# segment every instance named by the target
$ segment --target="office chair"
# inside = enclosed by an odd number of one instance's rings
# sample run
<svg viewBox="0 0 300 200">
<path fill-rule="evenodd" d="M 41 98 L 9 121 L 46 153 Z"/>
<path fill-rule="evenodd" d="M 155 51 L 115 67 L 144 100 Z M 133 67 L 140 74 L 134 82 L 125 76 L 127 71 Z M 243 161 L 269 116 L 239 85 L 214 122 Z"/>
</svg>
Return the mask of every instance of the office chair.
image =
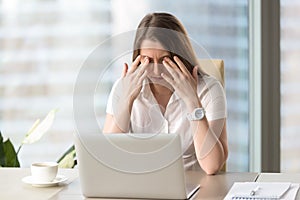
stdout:
<svg viewBox="0 0 300 200">
<path fill-rule="evenodd" d="M 200 70 L 201 70 L 209 75 L 214 77 L 219 81 L 224 88 L 225 85 L 225 79 L 224 74 L 225 76 L 224 67 L 224 61 L 220 59 L 199 59 L 198 62 Z M 224 163 L 224 164 L 220 171 L 225 172 L 226 170 L 226 163 Z"/>
<path fill-rule="evenodd" d="M 199 68 L 206 73 L 211 76 L 215 77 L 221 83 L 224 88 L 225 85 L 225 81 L 224 74 L 225 76 L 224 67 L 224 61 L 220 59 L 199 59 L 198 62 L 200 66 Z"/>
</svg>

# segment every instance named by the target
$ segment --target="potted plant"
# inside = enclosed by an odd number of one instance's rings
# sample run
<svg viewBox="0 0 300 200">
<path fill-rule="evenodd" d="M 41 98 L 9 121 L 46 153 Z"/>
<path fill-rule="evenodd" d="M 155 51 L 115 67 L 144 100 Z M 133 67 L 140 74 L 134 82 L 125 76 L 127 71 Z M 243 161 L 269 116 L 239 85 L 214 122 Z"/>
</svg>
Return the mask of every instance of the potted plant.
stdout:
<svg viewBox="0 0 300 200">
<path fill-rule="evenodd" d="M 52 109 L 48 114 L 42 122 L 40 122 L 40 119 L 36 120 L 36 121 L 29 130 L 26 134 L 24 138 L 16 151 L 12 143 L 8 137 L 5 141 L 2 135 L 2 134 L 0 130 L 0 167 L 20 167 L 19 159 L 18 158 L 18 154 L 24 144 L 31 144 L 36 142 L 41 139 L 42 136 L 49 130 L 53 123 L 55 116 L 55 115 L 58 110 L 59 109 Z M 58 160 L 59 167 L 64 168 L 73 168 L 76 164 L 76 160 L 74 160 L 75 156 L 75 149 L 73 144 Z"/>
</svg>

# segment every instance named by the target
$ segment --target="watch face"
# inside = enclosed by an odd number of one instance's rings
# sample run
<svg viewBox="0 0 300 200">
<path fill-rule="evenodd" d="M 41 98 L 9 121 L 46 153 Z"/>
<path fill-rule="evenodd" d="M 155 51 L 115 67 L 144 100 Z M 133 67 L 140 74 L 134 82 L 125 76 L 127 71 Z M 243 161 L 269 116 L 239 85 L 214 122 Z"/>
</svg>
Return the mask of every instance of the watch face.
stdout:
<svg viewBox="0 0 300 200">
<path fill-rule="evenodd" d="M 197 109 L 195 112 L 195 117 L 198 118 L 198 119 L 203 117 L 203 113 L 202 109 Z"/>
</svg>

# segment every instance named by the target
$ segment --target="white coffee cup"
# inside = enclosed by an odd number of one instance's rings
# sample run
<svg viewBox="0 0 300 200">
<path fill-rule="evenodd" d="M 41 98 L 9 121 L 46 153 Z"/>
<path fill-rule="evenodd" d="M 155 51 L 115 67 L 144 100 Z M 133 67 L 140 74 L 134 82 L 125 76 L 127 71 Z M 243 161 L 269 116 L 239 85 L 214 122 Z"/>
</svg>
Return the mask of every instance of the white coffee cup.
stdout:
<svg viewBox="0 0 300 200">
<path fill-rule="evenodd" d="M 54 162 L 37 162 L 31 164 L 31 174 L 33 178 L 35 181 L 44 182 L 50 182 L 54 180 L 57 175 L 58 169 L 58 163 Z"/>
</svg>

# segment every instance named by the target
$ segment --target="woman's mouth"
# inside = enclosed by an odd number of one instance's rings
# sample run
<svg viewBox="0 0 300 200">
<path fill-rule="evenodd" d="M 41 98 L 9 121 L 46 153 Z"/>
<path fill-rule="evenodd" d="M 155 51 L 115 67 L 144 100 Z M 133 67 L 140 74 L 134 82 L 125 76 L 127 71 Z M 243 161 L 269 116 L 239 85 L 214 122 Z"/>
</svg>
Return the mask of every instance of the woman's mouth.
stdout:
<svg viewBox="0 0 300 200">
<path fill-rule="evenodd" d="M 153 81 L 160 81 L 164 80 L 163 77 L 159 76 L 149 76 L 149 79 Z"/>
</svg>

